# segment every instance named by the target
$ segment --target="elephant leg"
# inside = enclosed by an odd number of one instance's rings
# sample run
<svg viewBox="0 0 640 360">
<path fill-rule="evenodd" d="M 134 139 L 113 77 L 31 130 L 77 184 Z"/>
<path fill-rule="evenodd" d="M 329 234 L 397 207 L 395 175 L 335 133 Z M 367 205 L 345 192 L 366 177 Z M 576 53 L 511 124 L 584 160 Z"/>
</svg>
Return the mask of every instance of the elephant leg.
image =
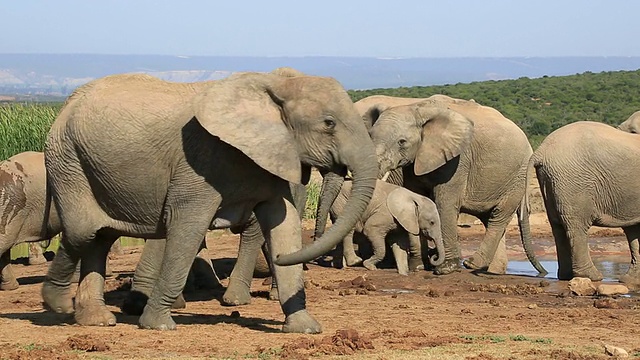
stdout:
<svg viewBox="0 0 640 360">
<path fill-rule="evenodd" d="M 202 241 L 206 234 L 210 221 L 206 221 L 198 210 L 198 206 L 190 206 L 187 200 L 183 206 L 177 209 L 171 208 L 167 210 L 167 218 L 172 221 L 166 225 L 167 231 L 164 254 L 159 260 L 160 268 L 159 274 L 139 321 L 139 327 L 144 329 L 167 330 L 172 330 L 177 327 L 171 316 L 171 308 L 183 291 L 189 271 L 201 245 Z M 159 259 L 155 259 L 155 265 Z"/>
<path fill-rule="evenodd" d="M 43 254 L 42 245 L 38 242 L 31 242 L 33 243 L 29 243 L 29 254 L 28 261 L 29 265 L 38 265 L 46 263 L 47 261 Z"/>
<path fill-rule="evenodd" d="M 80 264 L 80 279 L 75 300 L 75 320 L 79 325 L 88 326 L 114 326 L 116 322 L 115 316 L 108 310 L 104 301 L 104 286 L 108 253 L 110 248 L 117 237 L 97 233 L 92 242 L 83 247 Z"/>
<path fill-rule="evenodd" d="M 401 275 L 408 276 L 410 268 L 409 267 L 409 259 L 408 255 L 409 249 L 409 243 L 408 239 L 405 234 L 392 234 L 391 245 L 391 249 L 395 259 L 398 272 Z"/>
<path fill-rule="evenodd" d="M 591 279 L 593 281 L 599 281 L 603 279 L 601 272 L 597 269 L 593 263 L 589 253 L 588 238 L 587 232 L 590 226 L 587 224 L 570 219 L 566 224 L 567 234 L 571 251 L 572 265 L 571 263 L 572 269 L 573 277 L 583 277 Z"/>
<path fill-rule="evenodd" d="M 371 270 L 377 270 L 377 264 L 385 258 L 386 252 L 385 233 L 380 233 L 377 231 L 366 231 L 365 229 L 364 234 L 370 241 L 372 245 L 373 249 L 373 254 L 370 258 L 363 261 L 363 265 L 366 269 Z"/>
<path fill-rule="evenodd" d="M 487 270 L 495 256 L 501 241 L 505 235 L 506 227 L 513 213 L 512 211 L 509 217 L 506 212 L 497 209 L 486 216 L 480 218 L 485 227 L 485 233 L 480 246 L 472 256 L 463 262 L 465 268 Z M 491 272 L 499 274 L 505 274 L 507 263 L 504 259 L 501 261 L 496 261 Z M 506 248 L 504 255 L 506 258 Z"/>
<path fill-rule="evenodd" d="M 111 256 L 112 255 L 120 256 L 124 253 L 120 239 L 119 239 L 115 241 L 111 247 L 109 252 Z"/>
<path fill-rule="evenodd" d="M 639 242 L 640 234 L 640 225 L 635 226 L 626 228 L 623 229 L 627 238 L 631 255 L 631 261 L 630 266 L 628 270 L 625 274 L 620 277 L 619 281 L 628 284 L 635 286 L 640 286 L 640 266 L 638 263 L 640 260 L 640 246 Z"/>
<path fill-rule="evenodd" d="M 428 259 L 430 257 L 423 257 L 424 253 L 428 253 L 428 247 L 427 238 L 423 239 L 421 235 L 415 235 L 407 233 L 408 239 L 408 246 L 409 256 L 408 261 L 409 271 L 417 271 L 424 270 L 425 266 L 424 259 Z M 425 248 L 423 251 L 423 247 Z"/>
<path fill-rule="evenodd" d="M 121 309 L 125 314 L 140 316 L 142 313 L 154 286 L 155 282 L 159 276 L 161 263 L 162 259 L 164 255 L 166 240 L 162 239 L 156 240 L 146 240 L 141 256 L 134 273 L 131 289 L 127 297 L 122 304 Z"/>
<path fill-rule="evenodd" d="M 570 245 L 566 230 L 563 225 L 554 221 L 550 221 L 550 224 L 556 247 L 556 251 L 558 263 L 558 269 L 557 276 L 559 280 L 569 280 L 573 278 L 571 246 Z"/>
<path fill-rule="evenodd" d="M 55 312 L 69 314 L 74 312 L 73 297 L 71 290 L 71 281 L 77 265 L 80 260 L 80 255 L 76 247 L 69 240 L 69 233 L 63 233 L 60 241 L 60 245 L 53 260 L 50 265 L 42 287 L 41 294 L 46 307 Z"/>
<path fill-rule="evenodd" d="M 10 261 L 10 249 L 8 249 L 0 255 L 0 290 L 13 290 L 18 289 L 19 285 L 12 271 Z"/>
<path fill-rule="evenodd" d="M 354 230 L 351 230 L 344 239 L 342 243 L 342 253 L 336 255 L 340 257 L 340 258 L 344 257 L 346 265 L 351 267 L 356 266 L 362 263 L 362 258 L 357 255 L 355 251 L 353 239 L 354 234 Z M 335 263 L 335 256 L 334 261 Z"/>
<path fill-rule="evenodd" d="M 505 274 L 508 264 L 508 258 L 506 248 L 506 234 L 503 234 L 498 243 L 494 256 L 489 265 L 487 269 L 487 272 L 495 274 Z"/>
<path fill-rule="evenodd" d="M 223 304 L 229 306 L 245 305 L 251 303 L 250 289 L 256 262 L 264 242 L 264 237 L 261 229 L 256 217 L 252 214 L 247 224 L 244 228 L 240 236 L 240 242 L 237 260 L 229 279 L 229 283 L 222 299 Z"/>
<path fill-rule="evenodd" d="M 457 222 L 460 209 L 460 205 L 456 203 L 452 204 L 447 202 L 447 198 L 451 198 L 452 194 L 447 194 L 445 190 L 438 187 L 434 189 L 435 201 L 441 220 L 441 228 L 445 250 L 445 261 L 440 265 L 435 268 L 434 273 L 438 275 L 444 275 L 461 270 L 460 260 L 461 258 L 461 252 L 458 239 L 457 228 Z"/>
<path fill-rule="evenodd" d="M 318 333 L 322 331 L 320 324 L 306 311 L 306 300 L 303 277 L 303 264 L 288 266 L 279 266 L 273 263 L 273 258 L 279 254 L 287 254 L 301 249 L 302 245 L 301 229 L 298 212 L 289 200 L 275 199 L 259 204 L 255 209 L 255 213 L 265 237 L 271 257 L 274 276 L 277 283 L 279 300 L 286 318 L 282 330 L 286 332 L 307 333 Z M 284 220 L 281 214 L 285 215 Z"/>
<path fill-rule="evenodd" d="M 268 299 L 274 301 L 279 301 L 278 287 L 277 282 L 275 276 L 271 276 L 271 285 L 269 294 Z M 274 274 L 273 265 L 271 261 L 266 260 L 272 258 L 269 252 L 268 246 L 265 241 L 262 246 L 262 250 L 263 256 L 265 260 L 269 264 L 271 274 Z"/>
</svg>

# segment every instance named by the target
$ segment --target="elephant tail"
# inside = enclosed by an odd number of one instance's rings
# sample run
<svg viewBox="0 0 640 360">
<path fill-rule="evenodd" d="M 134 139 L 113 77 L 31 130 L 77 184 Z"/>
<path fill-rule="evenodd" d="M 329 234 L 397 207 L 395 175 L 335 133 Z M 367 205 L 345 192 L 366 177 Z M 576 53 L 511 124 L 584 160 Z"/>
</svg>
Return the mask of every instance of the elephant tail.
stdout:
<svg viewBox="0 0 640 360">
<path fill-rule="evenodd" d="M 535 269 L 539 272 L 538 276 L 543 277 L 548 274 L 548 273 L 538 260 L 532 247 L 531 234 L 529 218 L 530 214 L 529 193 L 530 172 L 530 167 L 527 167 L 525 189 L 525 193 L 517 212 L 518 222 L 522 244 L 528 259 Z"/>
</svg>

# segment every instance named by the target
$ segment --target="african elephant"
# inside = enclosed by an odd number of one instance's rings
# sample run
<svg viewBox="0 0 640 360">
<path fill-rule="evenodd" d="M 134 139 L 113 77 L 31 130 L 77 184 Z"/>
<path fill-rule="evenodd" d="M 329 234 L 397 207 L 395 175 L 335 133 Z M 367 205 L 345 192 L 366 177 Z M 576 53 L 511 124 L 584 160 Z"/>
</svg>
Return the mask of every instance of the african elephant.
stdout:
<svg viewBox="0 0 640 360">
<path fill-rule="evenodd" d="M 631 133 L 638 134 L 640 133 L 640 111 L 635 111 L 629 118 L 623 122 L 618 126 L 618 129 Z"/>
<path fill-rule="evenodd" d="M 550 134 L 533 154 L 531 162 L 535 169 L 549 220 L 555 240 L 558 260 L 558 278 L 587 277 L 593 280 L 602 280 L 602 273 L 595 268 L 589 254 L 587 231 L 592 225 L 606 227 L 622 227 L 628 240 L 631 256 L 631 265 L 627 273 L 621 277 L 619 281 L 640 285 L 640 267 L 637 263 L 640 259 L 639 241 L 640 233 L 640 211 L 639 206 L 640 192 L 635 185 L 640 172 L 640 142 L 637 135 L 624 132 L 605 124 L 586 121 L 580 121 L 561 127 Z"/>
<path fill-rule="evenodd" d="M 374 148 L 363 124 L 344 88 L 335 79 L 309 76 L 287 77 L 272 74 L 244 73 L 201 85 L 173 83 L 140 74 L 115 75 L 95 80 L 79 88 L 69 97 L 52 126 L 45 147 L 45 157 L 49 183 L 64 229 L 60 250 L 51 265 L 42 290 L 43 298 L 50 308 L 62 313 L 74 312 L 69 283 L 73 267 L 81 259 L 81 280 L 75 302 L 75 320 L 82 325 L 115 325 L 115 318 L 103 303 L 104 263 L 108 247 L 119 236 L 144 237 L 148 239 L 167 238 L 160 272 L 139 321 L 140 328 L 174 329 L 176 325 L 170 314 L 170 307 L 184 286 L 189 267 L 207 230 L 246 224 L 253 211 L 264 234 L 272 260 L 281 306 L 285 316 L 284 332 L 321 332 L 321 325 L 306 311 L 301 264 L 329 251 L 348 233 L 366 207 L 372 195 L 377 171 Z M 353 192 L 343 217 L 317 242 L 301 250 L 300 220 L 293 204 L 289 183 L 308 182 L 311 166 L 344 174 L 350 169 L 354 177 Z"/>
<path fill-rule="evenodd" d="M 361 263 L 369 270 L 376 270 L 376 264 L 385 257 L 386 249 L 386 239 L 390 240 L 398 271 L 402 275 L 408 275 L 410 269 L 415 270 L 422 265 L 423 260 L 422 253 L 426 253 L 428 246 L 428 240 L 432 240 L 435 244 L 437 251 L 436 257 L 430 258 L 432 265 L 438 265 L 444 261 L 445 257 L 440 226 L 440 219 L 435 204 L 428 198 L 412 192 L 405 188 L 378 180 L 371 200 L 361 219 L 357 222 L 354 229 L 344 240 L 344 257 L 348 266 L 352 266 Z M 356 255 L 353 245 L 353 231 L 364 234 L 373 245 L 373 257 L 363 261 Z M 351 181 L 345 181 L 339 194 L 332 205 L 331 212 L 332 219 L 339 218 L 343 213 L 344 206 L 347 202 L 351 188 Z M 342 258 L 342 254 L 337 254 L 334 258 Z M 410 259 L 406 256 L 410 253 Z"/>
<path fill-rule="evenodd" d="M 529 259 L 539 273 L 547 273 L 537 260 L 531 248 L 528 215 L 527 178 L 527 166 L 532 150 L 525 135 L 519 127 L 496 110 L 479 104 L 442 95 L 435 95 L 425 100 L 408 105 L 387 106 L 381 97 L 364 113 L 363 120 L 371 124 L 370 135 L 374 143 L 380 166 L 380 175 L 397 168 L 403 168 L 404 186 L 417 193 L 433 198 L 440 214 L 446 258 L 444 263 L 435 269 L 436 274 L 446 274 L 457 270 L 460 265 L 460 249 L 457 237 L 457 221 L 459 213 L 463 212 L 477 217 L 483 222 L 486 232 L 480 247 L 473 256 L 463 262 L 466 267 L 474 269 L 484 269 L 488 268 L 505 233 L 506 227 L 517 211 L 523 245 Z"/>
<path fill-rule="evenodd" d="M 10 267 L 10 249 L 15 245 L 25 242 L 35 242 L 50 239 L 61 231 L 61 224 L 55 208 L 46 201 L 46 173 L 44 165 L 44 154 L 40 152 L 22 152 L 0 163 L 0 186 L 2 193 L 0 200 L 0 252 L 0 290 L 15 290 L 19 285 Z"/>
</svg>

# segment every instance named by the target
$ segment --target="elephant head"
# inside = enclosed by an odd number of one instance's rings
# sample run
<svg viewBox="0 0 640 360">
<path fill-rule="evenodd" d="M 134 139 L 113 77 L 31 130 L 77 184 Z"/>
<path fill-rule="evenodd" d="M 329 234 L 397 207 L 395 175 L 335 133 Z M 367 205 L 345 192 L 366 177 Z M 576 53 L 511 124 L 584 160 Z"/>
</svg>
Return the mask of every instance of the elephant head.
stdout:
<svg viewBox="0 0 640 360">
<path fill-rule="evenodd" d="M 194 106 L 195 118 L 208 132 L 245 153 L 258 165 L 276 176 L 293 183 L 308 182 L 311 167 L 342 174 L 351 171 L 353 178 L 352 192 L 343 217 L 318 241 L 293 254 L 278 254 L 275 263 L 283 266 L 309 261 L 331 250 L 353 227 L 364 211 L 372 195 L 376 180 L 377 170 L 374 147 L 365 127 L 350 98 L 342 86 L 334 79 L 296 74 L 292 76 L 281 76 L 274 74 L 243 73 L 215 82 L 203 92 L 199 93 Z M 214 97 L 217 101 L 206 101 Z M 245 126 L 248 121 L 253 126 Z"/>
<path fill-rule="evenodd" d="M 618 130 L 619 129 L 623 131 L 636 134 L 640 133 L 640 111 L 636 111 L 625 121 L 618 126 Z"/>
<path fill-rule="evenodd" d="M 405 230 L 414 235 L 419 235 L 421 239 L 421 243 L 423 247 L 427 246 L 426 238 L 434 241 L 437 252 L 437 254 L 429 258 L 430 263 L 434 266 L 439 266 L 445 261 L 445 252 L 441 229 L 440 218 L 435 203 L 426 197 L 417 194 L 402 188 L 398 188 L 389 193 L 386 204 L 391 214 Z M 426 253 L 426 247 L 421 252 Z"/>
<path fill-rule="evenodd" d="M 375 146 L 380 168 L 380 175 L 397 168 L 413 164 L 415 175 L 424 175 L 437 169 L 449 161 L 462 154 L 468 147 L 472 139 L 474 127 L 473 122 L 464 116 L 448 108 L 445 103 L 433 100 L 427 100 L 415 104 L 393 107 L 379 113 L 378 117 L 374 119 L 370 134 Z"/>
</svg>

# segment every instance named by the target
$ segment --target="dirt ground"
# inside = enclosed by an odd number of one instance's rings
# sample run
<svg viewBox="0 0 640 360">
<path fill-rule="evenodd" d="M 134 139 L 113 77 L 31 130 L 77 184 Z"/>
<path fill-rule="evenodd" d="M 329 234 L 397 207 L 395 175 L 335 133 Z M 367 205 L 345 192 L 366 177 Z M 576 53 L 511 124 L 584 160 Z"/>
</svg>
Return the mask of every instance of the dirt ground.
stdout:
<svg viewBox="0 0 640 360">
<path fill-rule="evenodd" d="M 47 265 L 34 266 L 14 265 L 21 285 L 17 291 L 0 293 L 0 359 L 77 359 L 166 358 L 293 359 L 354 357 L 360 359 L 605 359 L 605 344 L 624 348 L 633 357 L 640 357 L 640 297 L 636 295 L 607 299 L 573 296 L 567 289 L 567 282 L 520 275 L 494 275 L 464 271 L 446 276 L 435 276 L 425 270 L 403 278 L 392 268 L 370 271 L 360 267 L 339 270 L 310 264 L 306 275 L 307 308 L 322 324 L 324 332 L 318 335 L 285 334 L 280 332 L 283 317 L 278 303 L 267 299 L 268 286 L 263 279 L 254 279 L 252 286 L 253 298 L 251 305 L 226 308 L 219 303 L 224 289 L 200 291 L 187 295 L 187 308 L 173 312 L 178 330 L 163 332 L 137 329 L 137 317 L 123 315 L 119 309 L 141 251 L 141 247 L 130 247 L 111 262 L 116 276 L 107 280 L 106 301 L 117 317 L 118 325 L 108 328 L 74 326 L 72 317 L 53 314 L 43 309 L 39 292 Z M 208 237 L 208 252 L 224 286 L 237 252 L 238 237 L 218 230 Z M 620 230 L 592 229 L 592 257 L 629 260 L 627 244 Z M 536 252 L 542 259 L 553 260 L 555 249 L 544 214 L 533 214 L 532 221 Z M 472 223 L 459 227 L 464 256 L 471 255 L 483 233 L 482 226 Z M 510 260 L 525 260 L 516 225 L 508 230 L 507 245 Z"/>
</svg>

